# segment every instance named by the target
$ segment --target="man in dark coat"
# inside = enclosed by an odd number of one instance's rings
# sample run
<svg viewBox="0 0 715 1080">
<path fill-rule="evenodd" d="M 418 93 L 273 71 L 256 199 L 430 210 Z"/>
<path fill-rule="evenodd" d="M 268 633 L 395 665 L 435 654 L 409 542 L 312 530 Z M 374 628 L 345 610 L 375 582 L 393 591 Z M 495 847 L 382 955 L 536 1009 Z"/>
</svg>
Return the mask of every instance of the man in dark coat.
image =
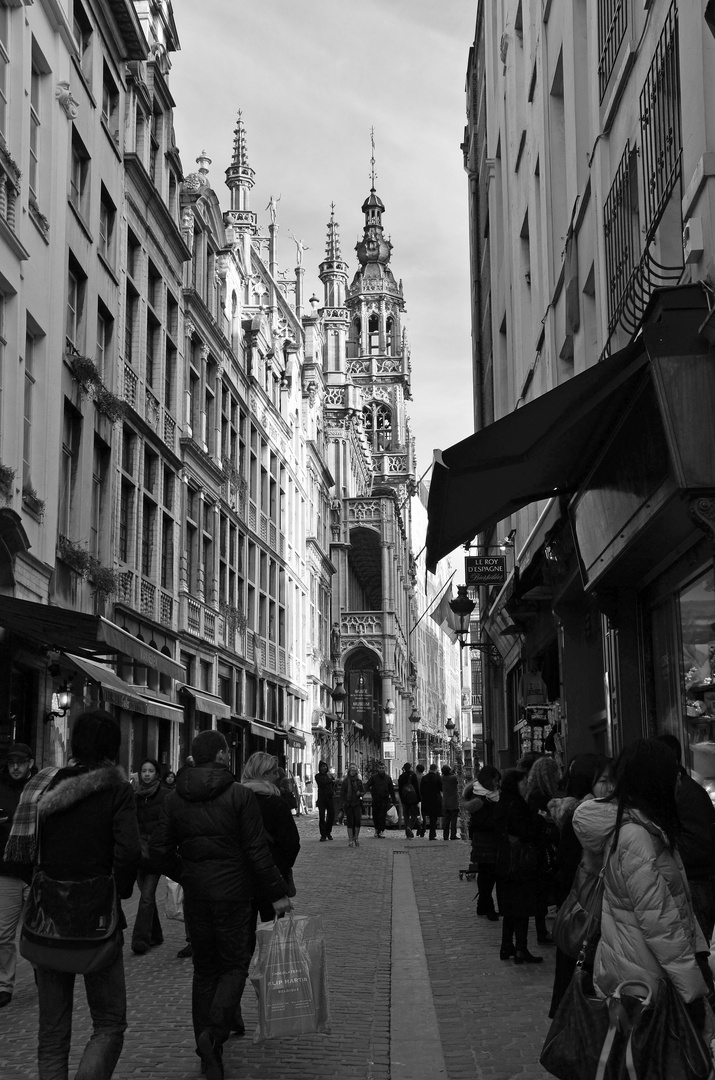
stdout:
<svg viewBox="0 0 715 1080">
<path fill-rule="evenodd" d="M 160 820 L 151 837 L 149 851 L 152 862 L 184 888 L 184 908 L 187 930 L 193 949 L 192 1017 L 197 1046 L 207 1080 L 223 1080 L 222 1048 L 232 1028 L 245 983 L 254 946 L 254 919 L 252 907 L 252 880 L 277 914 L 292 909 L 287 885 L 277 869 L 269 850 L 256 797 L 250 790 L 235 781 L 229 767 L 230 754 L 224 735 L 213 730 L 200 732 L 192 743 L 192 755 L 195 765 L 178 776 L 175 788 L 164 801 Z"/>
<path fill-rule="evenodd" d="M 686 772 L 682 765 L 682 751 L 680 741 L 673 735 L 665 734 L 658 737 L 673 753 L 679 765 L 679 776 L 676 791 L 676 804 L 681 826 L 677 842 L 690 888 L 694 912 L 700 924 L 707 942 L 711 941 L 715 920 L 715 809 L 706 790 Z"/>
<path fill-rule="evenodd" d="M 442 807 L 442 780 L 436 762 L 429 765 L 429 771 L 423 776 L 420 786 L 420 792 L 423 823 L 423 836 L 429 820 L 429 840 L 436 840 L 437 819 L 441 815 Z"/>
<path fill-rule="evenodd" d="M 79 882 L 113 875 L 119 898 L 131 897 L 141 852 L 133 790 L 123 771 L 116 764 L 122 734 L 114 717 L 100 709 L 79 715 L 73 723 L 71 737 L 72 758 L 68 767 L 42 769 L 27 785 L 17 809 L 5 856 L 20 862 L 30 861 L 51 880 Z M 126 1027 L 126 995 L 121 931 L 117 934 L 117 950 L 103 969 L 83 976 L 86 996 L 93 1024 L 93 1034 L 86 1045 L 75 1076 L 80 1080 L 111 1077 L 122 1049 Z M 48 1080 L 67 1075 L 70 1048 L 75 974 L 36 967 L 39 1008 L 38 1066 L 40 1080 Z M 67 900 L 54 899 L 64 910 L 46 909 L 49 916 L 57 915 L 58 924 L 68 923 Z"/>
<path fill-rule="evenodd" d="M 8 751 L 6 767 L 0 773 L 0 1009 L 9 1004 L 14 990 L 17 952 L 15 942 L 17 928 L 22 910 L 26 888 L 21 866 L 6 861 L 3 856 L 5 845 L 9 836 L 14 814 L 24 788 L 32 774 L 34 762 L 32 749 L 27 745 L 22 743 L 13 743 Z"/>
<path fill-rule="evenodd" d="M 375 831 L 375 838 L 385 838 L 386 816 L 389 805 L 396 806 L 396 794 L 392 779 L 386 772 L 384 762 L 378 762 L 375 772 L 366 783 L 365 788 L 366 792 L 370 792 L 372 796 L 372 815 Z"/>
</svg>

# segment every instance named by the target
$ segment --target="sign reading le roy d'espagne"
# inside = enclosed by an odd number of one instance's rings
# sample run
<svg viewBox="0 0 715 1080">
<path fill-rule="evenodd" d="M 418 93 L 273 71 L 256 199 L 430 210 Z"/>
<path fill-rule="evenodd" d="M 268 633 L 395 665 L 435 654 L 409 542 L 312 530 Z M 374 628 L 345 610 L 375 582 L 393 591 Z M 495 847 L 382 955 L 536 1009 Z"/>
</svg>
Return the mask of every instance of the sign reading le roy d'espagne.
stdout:
<svg viewBox="0 0 715 1080">
<path fill-rule="evenodd" d="M 502 584 L 506 579 L 506 556 L 470 556 L 465 558 L 465 574 L 467 586 Z"/>
</svg>

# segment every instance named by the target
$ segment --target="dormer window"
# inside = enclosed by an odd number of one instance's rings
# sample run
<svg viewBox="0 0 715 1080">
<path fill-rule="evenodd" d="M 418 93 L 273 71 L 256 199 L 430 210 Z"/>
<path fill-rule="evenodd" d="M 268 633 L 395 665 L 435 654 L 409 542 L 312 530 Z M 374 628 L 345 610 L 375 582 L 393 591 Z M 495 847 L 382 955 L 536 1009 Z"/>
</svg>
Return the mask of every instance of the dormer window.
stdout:
<svg viewBox="0 0 715 1080">
<path fill-rule="evenodd" d="M 379 330 L 379 318 L 377 314 L 372 314 L 369 319 L 368 327 L 369 341 L 369 351 L 370 355 L 376 355 L 380 353 Z"/>
<path fill-rule="evenodd" d="M 373 402 L 363 409 L 363 418 L 365 433 L 371 445 L 373 452 L 386 452 L 392 450 L 392 413 L 390 407 L 381 403 Z"/>
</svg>

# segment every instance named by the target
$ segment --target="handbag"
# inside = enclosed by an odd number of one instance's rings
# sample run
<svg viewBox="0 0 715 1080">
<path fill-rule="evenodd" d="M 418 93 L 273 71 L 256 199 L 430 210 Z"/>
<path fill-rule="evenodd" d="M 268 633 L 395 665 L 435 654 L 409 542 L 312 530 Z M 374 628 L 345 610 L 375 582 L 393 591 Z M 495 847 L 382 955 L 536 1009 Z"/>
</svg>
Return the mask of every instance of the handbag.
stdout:
<svg viewBox="0 0 715 1080">
<path fill-rule="evenodd" d="M 258 928 L 256 935 L 256 948 L 253 955 L 249 976 L 258 997 L 258 1024 L 253 1037 L 253 1043 L 303 1034 L 330 1033 L 330 1024 L 326 956 L 321 916 L 295 916 L 291 911 L 286 919 L 275 918 L 273 924 Z"/>
<path fill-rule="evenodd" d="M 589 870 L 582 859 L 577 870 L 571 890 L 559 909 L 552 929 L 552 933 L 557 946 L 564 954 L 577 960 L 583 948 L 591 961 L 600 935 L 602 907 L 605 883 L 605 861 L 598 875 Z"/>
<path fill-rule="evenodd" d="M 167 878 L 167 884 L 165 910 L 166 918 L 171 920 L 184 921 L 184 894 L 182 886 L 171 879 Z"/>
<path fill-rule="evenodd" d="M 121 946 L 120 909 L 114 877 L 107 875 L 76 881 L 64 881 L 50 878 L 41 870 L 33 876 L 24 910 L 19 948 L 21 955 L 36 967 L 56 971 L 87 975 L 101 970 L 113 963 Z"/>
<path fill-rule="evenodd" d="M 661 980 L 655 1000 L 648 985 L 635 981 L 623 982 L 605 999 L 589 993 L 587 972 L 579 965 L 556 1012 L 542 1050 L 540 1062 L 547 1072 L 561 1080 L 705 1080 L 712 1075 L 712 1062 L 707 1045 L 695 1028 L 685 1006 L 669 979 Z"/>
<path fill-rule="evenodd" d="M 501 838 L 497 852 L 496 867 L 496 873 L 498 877 L 507 882 L 519 882 L 531 877 L 537 872 L 539 855 L 537 846 L 524 841 L 514 835 L 508 834 Z"/>
</svg>

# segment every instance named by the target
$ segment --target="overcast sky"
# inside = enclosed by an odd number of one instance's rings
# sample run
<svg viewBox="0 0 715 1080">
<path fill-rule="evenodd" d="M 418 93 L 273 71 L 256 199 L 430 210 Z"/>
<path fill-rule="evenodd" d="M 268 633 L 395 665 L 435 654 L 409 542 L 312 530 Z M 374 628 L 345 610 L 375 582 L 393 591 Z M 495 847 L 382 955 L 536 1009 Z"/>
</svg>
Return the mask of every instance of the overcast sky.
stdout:
<svg viewBox="0 0 715 1080">
<path fill-rule="evenodd" d="M 377 191 L 385 206 L 383 225 L 393 244 L 392 269 L 403 282 L 413 369 L 413 401 L 409 404 L 420 475 L 430 465 L 433 448 L 445 448 L 473 432 L 469 303 L 467 185 L 460 148 L 465 122 L 465 73 L 476 20 L 476 0 L 206 0 L 172 0 L 182 50 L 173 56 L 170 83 L 175 100 L 176 137 L 185 174 L 196 170 L 195 159 L 203 149 L 212 160 L 209 176 L 224 209 L 229 205 L 223 177 L 231 158 L 237 110 L 242 109 L 250 164 L 256 175 L 250 206 L 267 232 L 269 196 L 278 197 L 279 269 L 292 269 L 297 261 L 290 231 L 305 243 L 306 297 L 323 294 L 317 267 L 323 257 L 331 202 L 335 201 L 343 254 L 352 280 L 357 264 L 354 249 L 365 222 L 360 208 L 370 189 L 371 127 L 375 128 Z"/>
</svg>

